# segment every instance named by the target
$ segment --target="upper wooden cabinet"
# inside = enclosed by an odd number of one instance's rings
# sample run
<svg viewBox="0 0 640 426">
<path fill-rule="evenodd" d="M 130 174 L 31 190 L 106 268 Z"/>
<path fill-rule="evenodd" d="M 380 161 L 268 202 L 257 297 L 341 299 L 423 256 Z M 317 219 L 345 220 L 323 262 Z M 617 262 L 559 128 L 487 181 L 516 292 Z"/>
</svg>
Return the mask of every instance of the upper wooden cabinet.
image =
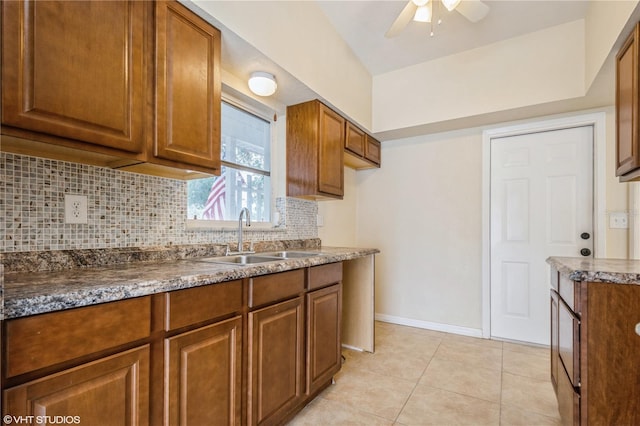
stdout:
<svg viewBox="0 0 640 426">
<path fill-rule="evenodd" d="M 315 100 L 287 107 L 287 196 L 314 199 L 342 199 L 344 194 L 344 166 L 359 169 L 380 167 L 380 143 L 355 125 L 319 101 Z"/>
<path fill-rule="evenodd" d="M 187 169 L 208 174 L 220 174 L 220 97 L 221 91 L 220 66 L 220 32 L 181 4 L 171 1 L 146 2 L 136 1 L 107 2 L 97 1 L 3 1 L 2 54 L 2 118 L 3 150 L 171 177 L 198 177 L 198 173 L 187 175 Z"/>
<path fill-rule="evenodd" d="M 617 150 L 616 175 L 620 177 L 620 181 L 628 181 L 640 178 L 640 146 L 638 122 L 638 116 L 640 109 L 638 92 L 639 88 L 638 56 L 640 51 L 640 27 L 637 25 L 616 56 L 616 146 Z"/>
<path fill-rule="evenodd" d="M 380 167 L 380 142 L 364 132 L 352 123 L 348 121 L 346 123 L 345 151 L 344 164 L 355 169 L 366 169 Z"/>
<path fill-rule="evenodd" d="M 179 3 L 171 2 L 156 2 L 156 109 L 157 129 L 154 153 L 157 158 L 216 169 L 220 169 L 220 125 L 221 103 L 220 55 L 221 41 L 220 31 L 210 25 Z"/>
<path fill-rule="evenodd" d="M 144 149 L 145 101 L 146 90 L 144 49 L 145 3 L 136 1 L 111 2 L 25 1 L 3 1 L 2 84 L 2 124 L 133 153 L 142 153 Z"/>
<path fill-rule="evenodd" d="M 315 199 L 334 198 L 342 199 L 344 192 L 343 152 L 345 140 L 345 119 L 341 116 L 317 100 L 287 107 L 287 195 L 290 196 Z"/>
<path fill-rule="evenodd" d="M 366 135 L 365 133 L 353 124 L 347 120 L 346 127 L 345 150 L 352 152 L 358 156 L 363 157 L 365 153 Z"/>
</svg>

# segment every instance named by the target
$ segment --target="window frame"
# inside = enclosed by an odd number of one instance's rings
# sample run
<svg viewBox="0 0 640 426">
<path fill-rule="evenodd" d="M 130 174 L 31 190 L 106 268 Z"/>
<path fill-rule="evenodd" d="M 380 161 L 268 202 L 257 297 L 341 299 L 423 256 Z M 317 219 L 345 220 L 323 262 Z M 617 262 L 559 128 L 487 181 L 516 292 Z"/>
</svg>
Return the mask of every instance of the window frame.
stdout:
<svg viewBox="0 0 640 426">
<path fill-rule="evenodd" d="M 223 91 L 221 101 L 229 104 L 268 122 L 270 127 L 270 137 L 269 146 L 270 154 L 269 175 L 271 180 L 270 201 L 270 222 L 260 222 L 252 220 L 250 230 L 268 231 L 271 230 L 280 230 L 280 228 L 276 228 L 276 183 L 279 177 L 275 166 L 277 162 L 274 157 L 276 152 L 275 147 L 276 136 L 275 133 L 275 111 L 263 104 L 255 105 L 251 105 Z M 186 218 L 186 230 L 224 230 L 237 229 L 238 225 L 238 220 L 226 220 L 222 221 L 218 220 L 196 219 Z M 224 166 L 242 169 L 242 166 L 237 167 L 232 163 L 221 161 Z"/>
</svg>

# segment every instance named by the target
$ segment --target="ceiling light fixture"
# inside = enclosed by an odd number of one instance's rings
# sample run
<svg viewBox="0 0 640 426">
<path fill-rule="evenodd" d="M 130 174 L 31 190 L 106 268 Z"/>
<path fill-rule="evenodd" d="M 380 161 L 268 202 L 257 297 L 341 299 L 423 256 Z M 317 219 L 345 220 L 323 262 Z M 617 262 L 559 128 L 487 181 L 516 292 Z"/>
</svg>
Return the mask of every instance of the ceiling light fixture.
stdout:
<svg viewBox="0 0 640 426">
<path fill-rule="evenodd" d="M 443 4 L 450 13 L 452 11 L 460 4 L 461 0 L 441 0 Z"/>
<path fill-rule="evenodd" d="M 274 94 L 277 88 L 276 78 L 273 75 L 266 72 L 259 71 L 252 73 L 248 83 L 250 90 L 255 94 L 259 96 L 270 96 Z"/>
<path fill-rule="evenodd" d="M 413 20 L 419 22 L 427 22 L 425 23 L 431 22 L 432 16 L 432 2 L 429 3 L 418 7 L 416 10 Z"/>
</svg>

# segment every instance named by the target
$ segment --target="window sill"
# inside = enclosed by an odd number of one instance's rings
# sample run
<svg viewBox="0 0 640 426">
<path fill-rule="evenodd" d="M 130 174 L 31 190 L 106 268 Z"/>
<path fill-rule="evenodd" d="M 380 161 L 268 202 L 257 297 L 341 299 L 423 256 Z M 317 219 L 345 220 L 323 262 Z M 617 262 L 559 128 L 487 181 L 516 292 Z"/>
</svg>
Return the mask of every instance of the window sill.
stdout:
<svg viewBox="0 0 640 426">
<path fill-rule="evenodd" d="M 186 230 L 191 231 L 205 230 L 228 231 L 232 231 L 236 232 L 238 228 L 238 221 L 219 221 L 201 220 L 187 219 L 186 224 Z M 243 231 L 248 232 L 254 231 L 267 232 L 286 232 L 286 226 L 275 226 L 269 222 L 252 222 L 251 226 L 247 228 L 243 221 Z"/>
</svg>

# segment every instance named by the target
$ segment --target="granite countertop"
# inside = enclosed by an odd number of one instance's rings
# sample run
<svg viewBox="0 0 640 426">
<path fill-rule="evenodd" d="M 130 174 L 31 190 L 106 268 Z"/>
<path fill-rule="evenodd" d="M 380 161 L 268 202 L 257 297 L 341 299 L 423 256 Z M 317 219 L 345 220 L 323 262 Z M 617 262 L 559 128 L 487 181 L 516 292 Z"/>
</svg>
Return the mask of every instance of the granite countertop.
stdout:
<svg viewBox="0 0 640 426">
<path fill-rule="evenodd" d="M 8 319 L 90 305 L 175 290 L 233 280 L 353 259 L 377 253 L 378 249 L 323 247 L 307 250 L 321 253 L 310 257 L 276 260 L 272 262 L 240 266 L 206 262 L 198 258 L 149 262 L 133 262 L 114 265 L 57 271 L 23 272 L 4 273 L 4 288 L 0 287 L 0 295 L 4 296 L 4 319 Z"/>
<path fill-rule="evenodd" d="M 546 261 L 561 273 L 569 276 L 569 279 L 576 281 L 595 282 L 600 282 L 618 284 L 631 284 L 640 285 L 640 260 L 608 259 L 600 259 L 564 257 L 550 257 Z"/>
</svg>

